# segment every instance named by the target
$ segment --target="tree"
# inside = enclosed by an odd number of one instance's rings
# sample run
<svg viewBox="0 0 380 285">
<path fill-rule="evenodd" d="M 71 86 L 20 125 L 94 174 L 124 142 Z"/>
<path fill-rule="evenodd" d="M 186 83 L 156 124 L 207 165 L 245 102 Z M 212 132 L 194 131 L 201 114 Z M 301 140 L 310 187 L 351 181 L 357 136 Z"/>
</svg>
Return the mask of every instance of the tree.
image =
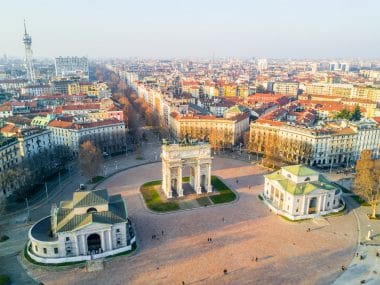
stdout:
<svg viewBox="0 0 380 285">
<path fill-rule="evenodd" d="M 356 164 L 356 175 L 354 185 L 354 191 L 362 198 L 371 206 L 371 217 L 376 219 L 376 213 L 377 207 L 380 201 L 380 164 L 378 160 L 376 162 L 372 157 L 372 150 L 362 150 L 360 157 Z"/>
<path fill-rule="evenodd" d="M 93 178 L 97 175 L 98 175 L 101 169 L 102 163 L 103 158 L 101 153 L 98 148 L 97 149 L 91 141 L 85 141 L 80 145 L 79 154 L 79 164 L 81 169 L 88 178 Z"/>
<path fill-rule="evenodd" d="M 264 155 L 263 164 L 272 168 L 278 167 L 278 163 L 282 160 L 280 160 L 279 145 L 280 141 L 279 140 L 279 136 L 276 134 L 269 134 L 264 148 Z"/>
<path fill-rule="evenodd" d="M 356 105 L 352 113 L 351 112 L 351 116 L 350 120 L 354 121 L 358 121 L 360 120 L 362 116 L 361 117 L 361 113 L 359 105 Z"/>
</svg>

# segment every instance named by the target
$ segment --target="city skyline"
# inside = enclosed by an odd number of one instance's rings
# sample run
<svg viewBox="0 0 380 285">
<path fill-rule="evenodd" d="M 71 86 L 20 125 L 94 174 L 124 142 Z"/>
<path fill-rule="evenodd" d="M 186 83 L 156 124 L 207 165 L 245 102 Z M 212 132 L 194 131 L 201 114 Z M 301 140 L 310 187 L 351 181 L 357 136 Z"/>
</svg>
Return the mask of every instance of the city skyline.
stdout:
<svg viewBox="0 0 380 285">
<path fill-rule="evenodd" d="M 237 1 L 232 5 L 225 1 L 209 1 L 205 3 L 197 0 L 188 3 L 169 0 L 157 2 L 147 1 L 137 3 L 114 0 L 106 5 L 100 1 L 82 1 L 78 4 L 73 1 L 65 1 L 58 4 L 41 0 L 31 3 L 24 1 L 12 1 L 3 5 L 4 15 L 0 20 L 1 27 L 11 27 L 0 31 L 3 42 L 0 48 L 0 54 L 6 54 L 10 56 L 23 57 L 24 49 L 22 42 L 23 20 L 26 19 L 28 31 L 33 39 L 32 48 L 36 58 L 53 57 L 61 55 L 84 55 L 94 58 L 98 57 L 185 58 L 220 58 L 225 57 L 244 58 L 257 57 L 280 58 L 380 58 L 376 48 L 380 43 L 380 38 L 376 29 L 380 23 L 375 13 L 380 6 L 376 1 L 368 0 L 359 2 L 353 1 L 315 1 L 307 6 L 301 1 L 271 1 L 259 2 Z"/>
</svg>

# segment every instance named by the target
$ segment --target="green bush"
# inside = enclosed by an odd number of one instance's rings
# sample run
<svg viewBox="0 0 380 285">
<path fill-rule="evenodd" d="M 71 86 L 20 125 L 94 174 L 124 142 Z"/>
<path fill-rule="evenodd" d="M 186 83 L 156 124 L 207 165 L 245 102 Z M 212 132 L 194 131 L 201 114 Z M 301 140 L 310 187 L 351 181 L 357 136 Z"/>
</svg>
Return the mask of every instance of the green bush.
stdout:
<svg viewBox="0 0 380 285">
<path fill-rule="evenodd" d="M 95 183 L 99 182 L 105 178 L 102 176 L 96 176 L 92 178 L 90 182 L 91 183 Z"/>
<path fill-rule="evenodd" d="M 11 284 L 11 281 L 9 276 L 4 274 L 1 274 L 0 277 L 0 285 L 7 285 Z"/>
<path fill-rule="evenodd" d="M 6 235 L 2 235 L 0 238 L 0 242 L 4 242 L 10 238 Z"/>
<path fill-rule="evenodd" d="M 212 184 L 216 189 L 219 193 L 219 195 L 211 196 L 210 197 L 210 198 L 214 204 L 231 202 L 235 200 L 236 196 L 234 192 L 218 178 L 216 176 L 212 176 L 211 181 Z"/>
</svg>

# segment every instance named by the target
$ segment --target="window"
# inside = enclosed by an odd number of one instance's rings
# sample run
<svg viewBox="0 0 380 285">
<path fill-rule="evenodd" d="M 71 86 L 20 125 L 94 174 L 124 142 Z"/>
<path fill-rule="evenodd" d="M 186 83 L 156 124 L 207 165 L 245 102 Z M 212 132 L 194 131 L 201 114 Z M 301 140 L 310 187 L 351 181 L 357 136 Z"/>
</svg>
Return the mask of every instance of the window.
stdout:
<svg viewBox="0 0 380 285">
<path fill-rule="evenodd" d="M 88 213 L 93 212 L 97 212 L 97 209 L 93 207 L 92 207 L 88 209 L 87 212 Z"/>
<path fill-rule="evenodd" d="M 35 251 L 38 252 L 38 248 L 36 244 L 35 247 Z"/>
<path fill-rule="evenodd" d="M 328 202 L 327 205 L 328 208 L 330 206 L 330 202 Z"/>
<path fill-rule="evenodd" d="M 120 229 L 116 229 L 116 232 L 119 233 L 120 231 Z"/>
<path fill-rule="evenodd" d="M 46 254 L 47 254 L 47 249 L 45 248 L 43 248 L 43 253 Z"/>
<path fill-rule="evenodd" d="M 57 254 L 58 254 L 58 248 L 54 248 L 54 253 Z"/>
<path fill-rule="evenodd" d="M 70 241 L 70 237 L 66 237 L 66 241 Z"/>
<path fill-rule="evenodd" d="M 310 181 L 310 177 L 306 177 L 305 180 L 306 181 Z"/>
</svg>

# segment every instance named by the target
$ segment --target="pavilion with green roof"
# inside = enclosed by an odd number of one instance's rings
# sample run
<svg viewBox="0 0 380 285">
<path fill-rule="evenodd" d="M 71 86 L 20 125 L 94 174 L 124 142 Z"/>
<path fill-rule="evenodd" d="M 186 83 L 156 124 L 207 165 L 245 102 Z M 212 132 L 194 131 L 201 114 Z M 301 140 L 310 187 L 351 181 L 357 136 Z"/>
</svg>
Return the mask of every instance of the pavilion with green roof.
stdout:
<svg viewBox="0 0 380 285">
<path fill-rule="evenodd" d="M 51 209 L 51 215 L 39 221 L 30 229 L 29 236 L 29 244 L 28 248 L 30 256 L 38 262 L 49 263 L 58 263 L 92 259 L 98 256 L 103 257 L 129 250 L 135 239 L 133 229 L 128 217 L 127 207 L 123 197 L 119 194 L 110 196 L 106 189 L 78 191 L 73 193 L 73 200 L 61 201 L 58 208 L 54 203 Z"/>
<path fill-rule="evenodd" d="M 338 210 L 342 207 L 343 203 L 341 196 L 341 190 L 333 184 L 320 173 L 304 165 L 291 165 L 283 167 L 279 170 L 264 176 L 265 178 L 265 183 L 263 195 L 264 200 L 269 207 L 275 212 L 283 215 L 293 220 L 309 218 L 327 214 Z"/>
</svg>

